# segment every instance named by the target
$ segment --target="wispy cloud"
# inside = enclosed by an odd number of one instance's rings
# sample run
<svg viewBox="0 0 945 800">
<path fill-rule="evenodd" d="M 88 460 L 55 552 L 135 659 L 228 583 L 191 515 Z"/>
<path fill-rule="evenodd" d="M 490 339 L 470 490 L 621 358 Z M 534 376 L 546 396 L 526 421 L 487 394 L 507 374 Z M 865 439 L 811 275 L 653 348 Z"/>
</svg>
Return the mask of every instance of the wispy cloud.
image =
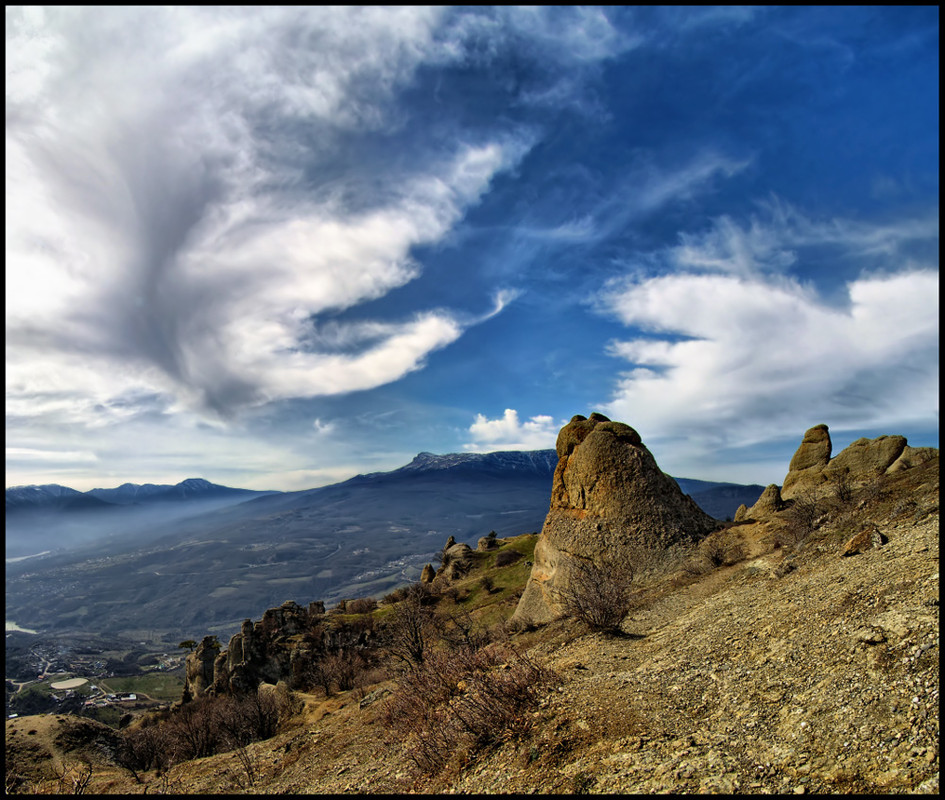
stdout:
<svg viewBox="0 0 945 800">
<path fill-rule="evenodd" d="M 846 262 L 857 259 L 861 264 L 866 257 L 885 257 L 888 266 L 890 256 L 899 255 L 903 246 L 915 243 L 937 243 L 939 232 L 938 214 L 934 213 L 887 223 L 869 223 L 837 218 L 826 220 L 814 220 L 779 198 L 774 196 L 759 204 L 760 211 L 743 224 L 727 215 L 715 218 L 707 230 L 697 233 L 681 232 L 678 244 L 657 255 L 669 270 L 688 269 L 749 275 L 760 272 L 778 272 L 791 267 L 798 259 L 798 249 L 820 246 L 834 247 L 833 256 Z"/>
<path fill-rule="evenodd" d="M 45 407 L 93 419 L 123 394 L 159 395 L 166 407 L 229 416 L 245 407 L 288 397 L 308 397 L 373 388 L 421 367 L 427 354 L 456 340 L 464 328 L 463 314 L 419 308 L 409 320 L 374 325 L 377 341 L 364 352 L 345 355 L 308 348 L 318 315 L 374 301 L 421 274 L 410 250 L 441 239 L 486 190 L 493 176 L 517 162 L 530 146 L 525 138 L 509 135 L 428 154 L 423 169 L 393 168 L 360 184 L 304 186 L 305 175 L 330 170 L 343 132 L 397 127 L 389 102 L 421 63 L 451 58 L 433 32 L 442 15 L 437 9 L 299 9 L 206 11 L 183 9 L 126 10 L 103 16 L 76 9 L 25 11 L 8 18 L 8 44 L 14 53 L 12 101 L 30 112 L 8 114 L 7 334 L 17 347 L 8 382 L 16 413 L 27 415 Z M 149 37 L 130 35 L 146 23 Z"/>
<path fill-rule="evenodd" d="M 18 447 L 6 447 L 5 454 L 7 462 L 38 462 L 55 464 L 76 462 L 87 463 L 94 463 L 99 460 L 95 453 L 90 451 L 76 451 L 52 450 Z"/>
<path fill-rule="evenodd" d="M 464 450 L 475 452 L 487 452 L 503 450 L 532 450 L 553 448 L 559 430 L 563 422 L 556 423 L 551 416 L 537 415 L 524 422 L 520 421 L 516 409 L 506 409 L 502 418 L 490 419 L 478 413 L 468 432 L 474 441 L 462 445 Z"/>
</svg>

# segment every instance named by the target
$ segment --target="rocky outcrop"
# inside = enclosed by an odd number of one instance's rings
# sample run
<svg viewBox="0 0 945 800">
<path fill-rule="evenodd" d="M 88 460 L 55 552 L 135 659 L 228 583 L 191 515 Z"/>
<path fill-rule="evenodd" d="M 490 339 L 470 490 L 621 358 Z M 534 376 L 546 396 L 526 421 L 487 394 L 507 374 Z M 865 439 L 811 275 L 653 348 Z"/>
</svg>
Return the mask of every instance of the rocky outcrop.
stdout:
<svg viewBox="0 0 945 800">
<path fill-rule="evenodd" d="M 499 545 L 499 541 L 495 532 L 493 531 L 488 536 L 482 537 L 478 540 L 476 551 L 483 552 L 498 549 Z"/>
<path fill-rule="evenodd" d="M 831 441 L 827 425 L 821 423 L 807 431 L 801 444 L 791 461 L 781 489 L 782 500 L 789 500 L 803 494 L 820 495 L 837 492 L 838 488 L 855 489 L 872 483 L 882 476 L 893 474 L 925 463 L 938 456 L 938 449 L 929 447 L 910 447 L 905 437 L 897 435 L 880 436 L 874 439 L 862 438 L 856 440 L 831 459 Z M 748 512 L 751 517 L 753 509 Z"/>
<path fill-rule="evenodd" d="M 639 550 L 662 550 L 678 544 L 696 542 L 718 525 L 681 491 L 674 480 L 661 471 L 635 429 L 594 412 L 588 419 L 578 414 L 559 432 L 556 447 L 559 460 L 555 471 L 549 511 L 536 547 L 532 572 L 513 618 L 524 623 L 545 623 L 560 615 L 559 593 L 568 588 L 577 560 L 591 560 L 623 571 Z"/>
<path fill-rule="evenodd" d="M 782 510 L 785 506 L 779 487 L 775 484 L 769 484 L 765 489 L 755 504 L 744 513 L 744 518 L 755 519 Z"/>
<path fill-rule="evenodd" d="M 210 689 L 213 684 L 214 676 L 214 665 L 220 651 L 220 645 L 216 636 L 205 636 L 193 651 L 185 658 L 185 684 L 183 694 L 184 702 L 198 698 Z"/>
<path fill-rule="evenodd" d="M 423 583 L 430 583 L 434 580 L 435 576 L 435 572 L 431 564 L 427 563 L 423 569 L 421 574 L 420 581 Z"/>
<path fill-rule="evenodd" d="M 243 693 L 256 690 L 261 683 L 275 684 L 292 676 L 298 671 L 298 665 L 311 655 L 312 641 L 304 642 L 304 635 L 311 637 L 314 626 L 324 614 L 324 605 L 320 602 L 311 603 L 307 609 L 292 601 L 288 601 L 279 607 L 267 610 L 256 624 L 246 618 L 239 633 L 234 635 L 225 649 L 221 647 L 215 636 L 206 636 L 186 660 L 183 702 L 195 699 L 207 693 L 214 694 Z M 321 646 L 329 646 L 338 643 L 329 640 L 333 633 L 327 627 L 322 633 L 323 638 L 327 637 Z"/>
<path fill-rule="evenodd" d="M 781 489 L 781 498 L 788 499 L 805 489 L 818 486 L 824 481 L 823 470 L 830 461 L 832 445 L 827 424 L 820 424 L 806 430 L 801 444 L 792 459 Z"/>
<path fill-rule="evenodd" d="M 470 556 L 473 551 L 466 543 L 456 543 L 452 535 L 446 545 L 443 552 L 443 564 L 436 573 L 436 577 L 441 577 L 443 581 L 450 582 L 465 576 L 471 567 L 471 560 Z"/>
</svg>

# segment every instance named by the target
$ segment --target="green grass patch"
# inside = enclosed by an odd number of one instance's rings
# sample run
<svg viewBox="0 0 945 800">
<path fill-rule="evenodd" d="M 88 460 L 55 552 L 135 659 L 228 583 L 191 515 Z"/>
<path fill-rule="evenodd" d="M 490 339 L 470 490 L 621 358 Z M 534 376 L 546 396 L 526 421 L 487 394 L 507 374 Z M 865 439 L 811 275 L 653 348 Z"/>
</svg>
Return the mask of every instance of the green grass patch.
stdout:
<svg viewBox="0 0 945 800">
<path fill-rule="evenodd" d="M 155 672 L 137 676 L 123 677 L 114 677 L 101 680 L 98 685 L 108 693 L 131 692 L 138 694 L 145 694 L 157 700 L 175 700 L 180 698 L 184 683 L 181 671 L 177 670 L 170 672 Z"/>
</svg>

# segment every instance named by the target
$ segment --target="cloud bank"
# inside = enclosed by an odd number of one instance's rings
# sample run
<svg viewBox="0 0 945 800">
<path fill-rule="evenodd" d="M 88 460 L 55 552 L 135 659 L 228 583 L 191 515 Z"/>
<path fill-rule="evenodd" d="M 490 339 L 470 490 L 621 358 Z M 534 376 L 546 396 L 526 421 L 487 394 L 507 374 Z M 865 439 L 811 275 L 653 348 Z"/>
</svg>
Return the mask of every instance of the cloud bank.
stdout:
<svg viewBox="0 0 945 800">
<path fill-rule="evenodd" d="M 681 235 L 679 245 L 651 255 L 633 275 L 612 282 L 598 299 L 603 309 L 640 334 L 608 344 L 609 354 L 631 364 L 619 377 L 605 412 L 639 427 L 645 438 L 684 441 L 706 454 L 723 447 L 746 447 L 783 436 L 794 438 L 812 424 L 827 422 L 833 430 L 878 429 L 893 430 L 930 424 L 938 416 L 938 359 L 939 271 L 903 257 L 901 250 L 918 242 L 937 242 L 937 222 L 931 219 L 870 227 L 841 220 L 818 224 L 782 204 L 774 204 L 766 217 L 743 225 L 727 217 L 716 220 L 708 232 Z M 782 272 L 787 265 L 802 268 L 812 249 L 828 247 L 836 263 L 873 264 L 826 297 L 813 284 Z"/>
<path fill-rule="evenodd" d="M 361 344 L 344 354 L 319 348 L 318 326 L 325 318 L 378 299 L 416 279 L 423 269 L 412 257 L 414 247 L 439 241 L 482 196 L 494 176 L 514 165 L 530 147 L 526 135 L 508 131 L 474 141 L 457 141 L 424 153 L 423 162 L 373 172 L 352 167 L 341 181 L 333 177 L 343 137 L 387 134 L 403 124 L 391 102 L 422 64 L 463 59 L 456 32 L 434 37 L 444 13 L 437 9 L 176 9 L 124 9 L 104 16 L 81 8 L 8 12 L 7 219 L 7 329 L 13 355 L 8 358 L 8 387 L 14 415 L 56 414 L 87 424 L 134 412 L 137 397 L 168 410 L 188 409 L 220 418 L 278 399 L 329 395 L 379 387 L 421 367 L 429 354 L 454 342 L 473 320 L 466 314 L 439 308 L 417 309 L 398 320 L 334 322 L 343 337 Z"/>
</svg>

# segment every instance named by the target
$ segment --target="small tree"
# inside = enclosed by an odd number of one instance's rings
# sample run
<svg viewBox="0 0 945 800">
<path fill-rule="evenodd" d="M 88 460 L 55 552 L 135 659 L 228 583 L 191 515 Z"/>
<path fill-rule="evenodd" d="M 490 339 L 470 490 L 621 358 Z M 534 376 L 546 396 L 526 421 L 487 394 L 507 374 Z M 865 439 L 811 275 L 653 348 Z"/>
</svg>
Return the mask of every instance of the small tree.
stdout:
<svg viewBox="0 0 945 800">
<path fill-rule="evenodd" d="M 187 648 L 192 653 L 197 644 L 195 640 L 189 639 L 191 640 L 184 640 L 178 644 L 178 648 L 183 649 Z"/>
<path fill-rule="evenodd" d="M 565 613 L 578 619 L 592 630 L 613 634 L 620 634 L 620 625 L 632 606 L 630 593 L 633 571 L 631 566 L 605 566 L 588 559 L 575 559 L 570 566 L 570 578 L 567 584 L 555 589 L 558 601 Z"/>
</svg>

